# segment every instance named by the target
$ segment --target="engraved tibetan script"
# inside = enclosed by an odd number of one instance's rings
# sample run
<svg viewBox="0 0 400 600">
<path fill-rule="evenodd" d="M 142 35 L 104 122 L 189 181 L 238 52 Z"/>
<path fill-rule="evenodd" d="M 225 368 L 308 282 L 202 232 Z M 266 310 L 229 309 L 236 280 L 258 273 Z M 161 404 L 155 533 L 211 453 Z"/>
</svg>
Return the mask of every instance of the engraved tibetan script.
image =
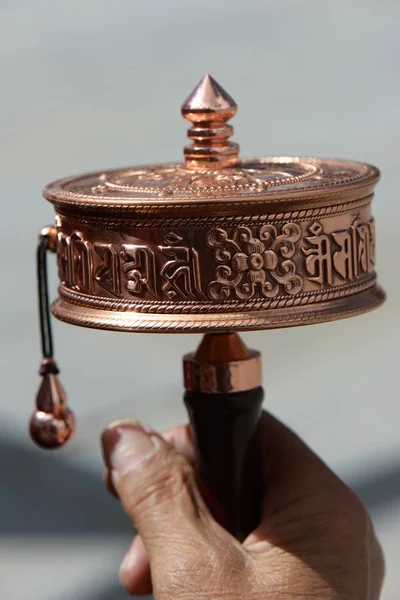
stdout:
<svg viewBox="0 0 400 600">
<path fill-rule="evenodd" d="M 337 231 L 330 233 L 325 233 L 322 225 L 316 221 L 307 229 L 311 235 L 305 237 L 308 247 L 301 248 L 306 257 L 304 267 L 310 281 L 323 285 L 332 285 L 335 273 L 343 280 L 351 281 L 371 272 L 375 263 L 375 227 L 373 217 L 366 224 L 357 218 L 353 222 L 349 229 Z"/>
<path fill-rule="evenodd" d="M 164 295 L 170 300 L 204 297 L 201 286 L 199 256 L 197 250 L 185 242 L 183 238 L 172 232 L 165 236 L 161 245 L 146 243 L 127 243 L 119 244 L 103 242 L 91 242 L 84 239 L 81 233 L 75 231 L 69 235 L 59 232 L 57 250 L 60 280 L 65 286 L 83 293 L 94 293 L 97 286 L 114 296 L 121 298 L 128 294 L 138 298 L 160 299 Z"/>
<path fill-rule="evenodd" d="M 70 288 L 84 291 L 89 293 L 94 291 L 93 266 L 93 249 L 91 244 L 83 238 L 82 234 L 78 232 L 73 232 L 69 237 L 59 232 L 57 241 L 58 249 L 57 253 L 58 261 L 59 274 L 61 282 Z"/>
<path fill-rule="evenodd" d="M 175 299 L 176 296 L 186 299 L 202 296 L 201 285 L 199 260 L 198 253 L 195 249 L 184 242 L 183 238 L 173 233 L 169 233 L 164 239 L 164 245 L 160 245 L 159 248 L 164 255 L 170 258 L 161 269 L 161 275 L 164 281 L 162 285 L 162 289 L 169 299 Z"/>
<path fill-rule="evenodd" d="M 147 290 L 152 297 L 158 298 L 156 270 L 155 257 L 153 250 L 145 245 L 123 244 L 121 255 L 125 263 L 122 270 L 126 278 L 126 289 L 130 294 L 140 296 Z"/>
<path fill-rule="evenodd" d="M 121 297 L 121 286 L 120 263 L 120 254 L 114 244 L 106 243 L 94 243 L 95 251 L 97 255 L 102 261 L 95 271 L 95 278 L 98 284 L 104 289 L 117 297 Z"/>
<path fill-rule="evenodd" d="M 208 294 L 210 298 L 217 301 L 229 299 L 232 295 L 241 300 L 246 300 L 256 297 L 273 298 L 281 293 L 293 295 L 301 291 L 303 286 L 303 278 L 297 274 L 295 261 L 291 260 L 296 254 L 297 244 L 301 236 L 301 227 L 295 223 L 288 223 L 279 227 L 271 224 L 260 226 L 255 232 L 248 226 L 238 226 L 229 234 L 227 230 L 220 228 L 214 228 L 206 234 L 206 244 L 214 250 L 214 259 L 219 265 L 215 268 L 214 280 L 208 284 Z"/>
</svg>

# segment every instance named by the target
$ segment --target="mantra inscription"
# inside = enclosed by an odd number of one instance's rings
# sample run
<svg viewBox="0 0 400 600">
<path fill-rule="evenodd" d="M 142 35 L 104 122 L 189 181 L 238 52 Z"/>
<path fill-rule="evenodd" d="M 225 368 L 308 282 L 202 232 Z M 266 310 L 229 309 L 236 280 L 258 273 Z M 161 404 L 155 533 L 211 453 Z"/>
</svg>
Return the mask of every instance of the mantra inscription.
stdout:
<svg viewBox="0 0 400 600">
<path fill-rule="evenodd" d="M 347 227 L 329 232 L 326 222 L 289 222 L 281 224 L 241 225 L 175 232 L 129 231 L 121 233 L 104 231 L 100 240 L 98 230 L 76 231 L 69 223 L 58 232 L 57 250 L 59 273 L 62 286 L 85 295 L 109 298 L 133 299 L 141 301 L 195 302 L 221 304 L 232 301 L 253 301 L 283 297 L 292 298 L 297 295 L 361 281 L 373 271 L 375 259 L 375 232 L 373 219 L 350 218 L 347 214 Z"/>
<path fill-rule="evenodd" d="M 59 275 L 62 284 L 71 289 L 86 293 L 93 293 L 96 284 L 113 296 L 122 298 L 128 294 L 137 297 L 149 296 L 159 300 L 164 294 L 170 301 L 176 298 L 185 299 L 196 298 L 202 294 L 198 253 L 178 235 L 171 233 L 163 238 L 163 243 L 154 248 L 147 244 L 91 242 L 84 240 L 80 232 L 74 231 L 71 235 L 58 232 L 57 248 Z M 161 255 L 165 260 L 162 265 L 160 259 Z"/>
<path fill-rule="evenodd" d="M 372 271 L 375 263 L 375 223 L 372 217 L 366 224 L 357 218 L 353 222 L 349 230 L 334 231 L 329 235 L 324 233 L 323 226 L 318 222 L 314 222 L 308 229 L 309 236 L 304 237 L 308 247 L 303 247 L 302 251 L 306 257 L 304 267 L 309 280 L 321 284 L 332 285 L 334 270 L 343 280 L 352 281 L 365 274 Z"/>
</svg>

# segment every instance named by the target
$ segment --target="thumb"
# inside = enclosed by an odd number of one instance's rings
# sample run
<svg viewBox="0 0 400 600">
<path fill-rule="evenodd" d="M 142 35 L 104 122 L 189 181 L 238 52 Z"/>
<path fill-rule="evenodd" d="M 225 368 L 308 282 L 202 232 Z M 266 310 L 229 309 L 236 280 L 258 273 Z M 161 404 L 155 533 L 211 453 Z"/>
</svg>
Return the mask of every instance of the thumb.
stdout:
<svg viewBox="0 0 400 600">
<path fill-rule="evenodd" d="M 186 543 L 193 548 L 200 542 L 201 538 L 209 543 L 218 526 L 211 516 L 199 490 L 193 468 L 185 458 L 181 455 L 157 433 L 135 421 L 123 420 L 110 425 L 102 434 L 102 444 L 105 463 L 111 473 L 112 482 L 124 507 L 126 513 L 139 531 L 148 552 L 150 561 L 158 554 L 165 556 L 166 547 L 171 548 L 174 540 L 179 541 L 179 547 Z"/>
</svg>

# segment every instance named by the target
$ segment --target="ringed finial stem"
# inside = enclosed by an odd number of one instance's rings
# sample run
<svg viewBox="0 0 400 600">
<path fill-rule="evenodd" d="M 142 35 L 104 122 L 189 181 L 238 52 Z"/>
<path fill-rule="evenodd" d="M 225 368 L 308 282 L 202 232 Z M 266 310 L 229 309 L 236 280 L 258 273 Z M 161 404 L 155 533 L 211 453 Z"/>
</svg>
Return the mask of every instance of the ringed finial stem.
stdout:
<svg viewBox="0 0 400 600">
<path fill-rule="evenodd" d="M 225 123 L 236 114 L 237 107 L 236 103 L 210 75 L 206 74 L 182 105 L 181 110 L 183 117 L 194 125 L 188 130 L 188 137 L 193 140 L 192 144 L 184 147 L 185 167 L 192 170 L 215 170 L 235 165 L 238 161 L 239 146 L 228 139 L 233 133 L 233 127 Z"/>
</svg>

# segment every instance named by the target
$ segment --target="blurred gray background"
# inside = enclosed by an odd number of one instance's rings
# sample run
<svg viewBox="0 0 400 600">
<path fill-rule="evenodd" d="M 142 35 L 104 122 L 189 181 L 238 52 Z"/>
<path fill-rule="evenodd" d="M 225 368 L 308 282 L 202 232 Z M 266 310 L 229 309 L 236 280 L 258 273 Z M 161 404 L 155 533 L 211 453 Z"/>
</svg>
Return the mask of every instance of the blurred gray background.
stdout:
<svg viewBox="0 0 400 600">
<path fill-rule="evenodd" d="M 0 4 L 1 126 L 1 293 L 0 506 L 0 597 L 10 600 L 114 600 L 126 597 L 119 587 L 117 571 L 132 532 L 117 503 L 104 492 L 98 440 L 100 429 L 117 417 L 132 416 L 161 429 L 186 419 L 182 404 L 181 355 L 198 344 L 198 336 L 149 336 L 97 332 L 54 323 L 56 355 L 62 369 L 62 380 L 77 415 L 79 428 L 74 442 L 62 452 L 47 454 L 33 447 L 27 437 L 27 422 L 39 382 L 37 371 L 40 358 L 37 320 L 34 253 L 38 230 L 53 219 L 52 207 L 41 198 L 41 187 L 55 178 L 90 170 L 181 159 L 187 126 L 180 115 L 180 103 L 208 70 L 236 100 L 240 108 L 233 124 L 242 155 L 310 154 L 366 160 L 383 169 L 374 208 L 377 224 L 380 280 L 390 296 L 386 305 L 377 312 L 351 320 L 305 328 L 248 334 L 245 341 L 263 351 L 266 406 L 298 431 L 335 471 L 356 489 L 370 509 L 387 556 L 387 576 L 384 600 L 397 600 L 400 578 L 399 348 L 400 296 L 398 252 L 400 205 L 398 195 L 400 124 L 400 3 L 396 0 L 303 0 L 189 1 L 87 0 L 2 0 Z M 52 291 L 56 291 L 55 264 L 51 259 Z"/>
</svg>

